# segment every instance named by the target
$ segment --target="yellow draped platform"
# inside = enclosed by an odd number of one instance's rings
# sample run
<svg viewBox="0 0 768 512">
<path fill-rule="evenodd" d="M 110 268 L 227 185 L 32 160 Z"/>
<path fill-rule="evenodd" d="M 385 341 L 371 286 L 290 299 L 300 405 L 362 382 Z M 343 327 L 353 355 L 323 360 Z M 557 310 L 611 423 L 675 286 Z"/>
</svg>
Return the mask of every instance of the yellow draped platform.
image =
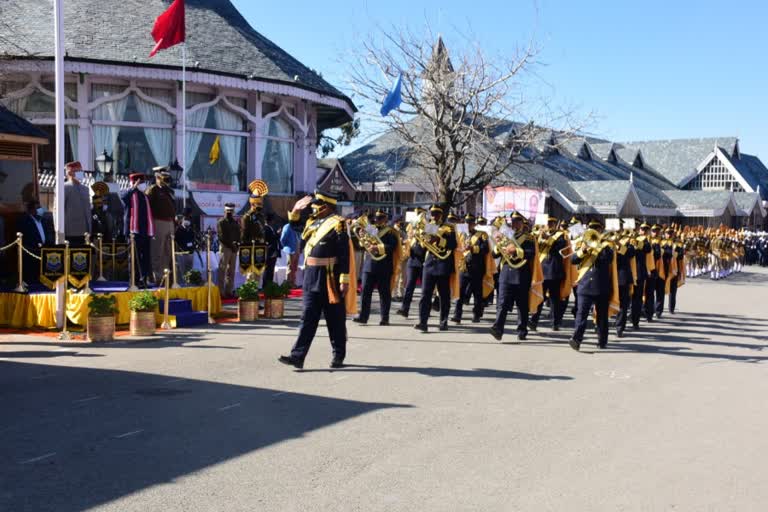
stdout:
<svg viewBox="0 0 768 512">
<path fill-rule="evenodd" d="M 56 328 L 56 299 L 54 293 L 32 294 L 6 293 L 0 293 L 0 325 L 13 328 Z M 69 292 L 67 299 L 66 316 L 71 323 L 85 327 L 87 321 L 89 295 Z M 169 295 L 171 299 L 184 299 L 191 300 L 193 311 L 207 311 L 207 287 L 191 287 L 170 290 Z M 115 292 L 111 295 L 116 296 L 118 308 L 117 324 L 128 324 L 130 319 L 129 301 L 134 292 Z M 221 311 L 221 300 L 218 287 L 212 286 L 212 302 L 210 314 L 214 315 Z M 164 296 L 164 290 L 157 290 L 155 293 L 161 300 Z"/>
</svg>

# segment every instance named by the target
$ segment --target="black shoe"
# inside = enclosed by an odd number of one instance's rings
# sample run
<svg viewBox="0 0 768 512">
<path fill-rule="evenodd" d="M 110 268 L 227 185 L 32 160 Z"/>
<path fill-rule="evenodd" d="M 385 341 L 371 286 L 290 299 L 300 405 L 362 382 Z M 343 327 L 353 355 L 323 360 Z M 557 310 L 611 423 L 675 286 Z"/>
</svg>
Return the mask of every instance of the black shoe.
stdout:
<svg viewBox="0 0 768 512">
<path fill-rule="evenodd" d="M 381 326 L 388 326 L 390 325 L 389 320 L 385 319 L 382 319 L 379 324 Z"/>
<path fill-rule="evenodd" d="M 656 313 L 656 317 L 657 319 L 661 319 L 662 315 L 662 313 L 658 312 L 660 313 Z"/>
<path fill-rule="evenodd" d="M 363 325 L 367 324 L 367 321 L 363 321 L 359 316 L 353 318 L 353 322 Z"/>
<path fill-rule="evenodd" d="M 501 341 L 503 334 L 503 333 L 492 326 L 489 329 L 490 334 L 498 341 Z"/>
<path fill-rule="evenodd" d="M 442 331 L 446 331 L 448 330 L 448 326 L 447 322 L 445 323 L 441 323 L 439 327 L 439 330 Z"/>
<path fill-rule="evenodd" d="M 524 333 L 519 333 L 517 336 L 518 341 L 525 341 L 527 338 L 527 333 L 523 332 Z"/>
<path fill-rule="evenodd" d="M 674 309 L 670 309 L 669 312 L 671 314 L 675 314 L 675 313 Z"/>
<path fill-rule="evenodd" d="M 344 368 L 343 360 L 335 359 L 333 359 L 328 367 L 336 369 L 340 368 Z"/>
<path fill-rule="evenodd" d="M 286 365 L 292 366 L 298 369 L 302 369 L 304 364 L 303 360 L 298 359 L 291 356 L 285 356 L 281 355 L 278 359 L 279 362 Z"/>
<path fill-rule="evenodd" d="M 607 342 L 605 343 L 600 343 L 598 344 L 598 348 L 602 350 L 607 349 Z"/>
<path fill-rule="evenodd" d="M 407 319 L 408 318 L 408 314 L 406 311 L 402 309 L 398 309 L 396 312 L 397 315 L 402 316 L 402 317 Z"/>
<path fill-rule="evenodd" d="M 427 325 L 423 324 L 416 324 L 415 326 L 414 324 L 414 329 L 418 330 L 424 333 L 428 333 L 428 329 Z"/>
<path fill-rule="evenodd" d="M 473 323 L 480 323 L 481 319 L 480 317 L 473 317 L 472 322 Z"/>
<path fill-rule="evenodd" d="M 552 329 L 554 331 L 558 331 L 560 330 L 560 326 L 558 325 L 554 325 Z"/>
<path fill-rule="evenodd" d="M 624 336 L 624 330 L 623 328 L 619 328 L 616 330 L 616 334 L 618 338 L 623 338 Z"/>
<path fill-rule="evenodd" d="M 579 341 L 574 338 L 570 338 L 569 340 L 569 344 L 572 349 L 576 351 L 579 351 L 580 347 L 580 341 Z"/>
<path fill-rule="evenodd" d="M 537 323 L 529 323 L 528 325 L 528 329 L 531 331 L 536 332 L 537 330 Z"/>
<path fill-rule="evenodd" d="M 461 319 L 456 317 L 452 317 L 451 320 L 451 322 L 458 324 L 462 323 L 461 322 Z"/>
</svg>

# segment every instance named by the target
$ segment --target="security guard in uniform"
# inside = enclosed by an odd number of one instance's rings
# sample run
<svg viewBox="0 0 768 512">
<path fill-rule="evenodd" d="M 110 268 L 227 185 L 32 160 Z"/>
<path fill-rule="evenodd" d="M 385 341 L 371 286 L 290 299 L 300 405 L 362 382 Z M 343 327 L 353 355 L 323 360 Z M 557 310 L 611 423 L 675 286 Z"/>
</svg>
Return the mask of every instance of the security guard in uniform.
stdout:
<svg viewBox="0 0 768 512">
<path fill-rule="evenodd" d="M 518 316 L 518 340 L 525 340 L 528 332 L 529 297 L 532 281 L 532 262 L 536 252 L 535 242 L 532 236 L 524 231 L 524 216 L 515 210 L 511 216 L 511 227 L 515 233 L 515 243 L 510 243 L 504 247 L 500 247 L 501 233 L 496 233 L 497 243 L 493 250 L 500 258 L 497 314 L 496 319 L 490 330 L 491 336 L 500 341 L 503 337 L 507 316 L 514 306 L 517 306 Z"/>
<path fill-rule="evenodd" d="M 321 315 L 325 317 L 333 352 L 330 368 L 342 368 L 346 354 L 347 333 L 345 320 L 348 303 L 354 305 L 357 291 L 350 284 L 354 277 L 353 254 L 344 218 L 335 214 L 338 198 L 330 193 L 315 192 L 313 196 L 308 196 L 298 201 L 289 214 L 289 221 L 298 220 L 302 210 L 311 205 L 312 213 L 301 236 L 305 262 L 303 285 L 303 308 L 298 337 L 289 356 L 281 355 L 278 362 L 301 369 L 315 335 Z"/>
<path fill-rule="evenodd" d="M 484 308 L 483 281 L 486 271 L 486 257 L 490 250 L 488 235 L 484 232 L 476 231 L 476 218 L 471 214 L 467 214 L 464 219 L 468 227 L 468 233 L 459 235 L 462 241 L 463 252 L 461 256 L 464 261 L 460 264 L 459 287 L 459 296 L 455 304 L 454 314 L 451 320 L 457 324 L 461 323 L 464 304 L 468 304 L 471 295 L 474 302 L 472 323 L 478 323 L 482 317 Z"/>
<path fill-rule="evenodd" d="M 377 235 L 380 243 L 369 248 L 365 255 L 362 272 L 362 292 L 360 314 L 352 320 L 357 323 L 367 324 L 370 315 L 372 298 L 374 287 L 378 288 L 381 312 L 380 326 L 389 326 L 389 316 L 392 298 L 391 293 L 391 286 L 395 264 L 395 256 L 399 257 L 399 248 L 400 240 L 397 232 L 391 227 L 387 225 L 388 219 L 387 213 L 380 209 L 374 215 L 374 224 L 378 231 Z"/>
<path fill-rule="evenodd" d="M 553 331 L 559 331 L 565 311 L 565 304 L 561 297 L 561 286 L 566 274 L 562 251 L 568 247 L 564 232 L 558 229 L 559 220 L 550 216 L 547 220 L 547 230 L 539 236 L 539 252 L 544 280 L 543 287 L 545 297 L 549 297 L 553 320 Z M 532 316 L 530 323 L 530 329 L 535 331 L 543 308 L 543 301 Z"/>
<path fill-rule="evenodd" d="M 428 323 L 433 295 L 436 287 L 440 298 L 440 320 L 439 329 L 443 331 L 447 330 L 451 296 L 450 285 L 451 276 L 455 271 L 453 251 L 458 247 L 454 225 L 443 222 L 445 207 L 438 205 L 434 205 L 430 208 L 431 224 L 436 233 L 427 235 L 429 239 L 422 276 L 422 295 L 419 306 L 420 322 L 413 327 L 422 332 L 428 332 Z"/>
</svg>

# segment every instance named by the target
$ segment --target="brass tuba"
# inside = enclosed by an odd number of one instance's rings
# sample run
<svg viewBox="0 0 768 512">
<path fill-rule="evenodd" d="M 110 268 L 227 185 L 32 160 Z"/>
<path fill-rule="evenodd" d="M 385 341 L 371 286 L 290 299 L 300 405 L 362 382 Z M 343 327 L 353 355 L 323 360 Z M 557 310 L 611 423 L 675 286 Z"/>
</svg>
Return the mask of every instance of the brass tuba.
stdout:
<svg viewBox="0 0 768 512">
<path fill-rule="evenodd" d="M 374 247 L 383 247 L 383 243 L 379 237 L 368 232 L 367 229 L 369 225 L 368 217 L 364 214 L 357 218 L 350 226 L 351 231 L 357 236 L 360 245 L 374 261 L 381 261 L 387 256 L 385 251 L 381 251 L 377 256 L 371 252 Z"/>
<path fill-rule="evenodd" d="M 514 236 L 510 237 L 505 236 L 500 229 L 495 231 L 494 235 L 494 239 L 496 239 L 495 235 L 498 233 L 499 237 L 496 241 L 496 251 L 501 257 L 504 263 L 505 263 L 514 269 L 520 268 L 528 262 L 527 259 L 523 258 L 518 262 L 513 262 L 510 255 L 507 253 L 507 249 L 511 246 L 516 248 L 520 252 L 524 251 Z"/>
<path fill-rule="evenodd" d="M 430 241 L 430 235 L 426 233 L 426 228 L 427 222 L 425 213 L 421 213 L 411 225 L 413 236 L 424 248 L 440 260 L 444 260 L 451 256 L 451 251 L 440 247 Z"/>
</svg>

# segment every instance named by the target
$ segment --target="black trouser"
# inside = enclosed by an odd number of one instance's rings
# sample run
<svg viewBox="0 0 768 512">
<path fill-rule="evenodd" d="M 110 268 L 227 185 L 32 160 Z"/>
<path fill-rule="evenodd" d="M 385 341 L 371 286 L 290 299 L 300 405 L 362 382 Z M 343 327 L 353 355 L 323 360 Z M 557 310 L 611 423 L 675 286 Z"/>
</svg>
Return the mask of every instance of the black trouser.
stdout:
<svg viewBox="0 0 768 512">
<path fill-rule="evenodd" d="M 152 275 L 150 247 L 150 238 L 145 235 L 135 234 L 134 238 L 135 252 L 134 265 L 136 280 L 145 282 L 150 279 Z"/>
<path fill-rule="evenodd" d="M 657 278 L 655 288 L 655 312 L 657 317 L 661 318 L 664 308 L 666 288 L 666 280 L 661 278 Z"/>
<path fill-rule="evenodd" d="M 277 258 L 271 258 L 267 260 L 267 262 L 263 276 L 262 286 L 265 286 L 266 284 L 274 281 L 274 277 L 275 267 L 277 262 Z"/>
<path fill-rule="evenodd" d="M 347 336 L 345 320 L 346 313 L 345 304 L 342 299 L 339 304 L 330 304 L 327 290 L 325 269 L 321 267 L 306 267 L 304 272 L 303 291 L 303 307 L 298 337 L 291 351 L 291 357 L 304 361 L 316 333 L 321 315 L 325 317 L 334 359 L 343 360 L 346 355 L 346 348 Z"/>
<path fill-rule="evenodd" d="M 478 319 L 482 317 L 484 308 L 484 301 L 482 296 L 483 286 L 483 274 L 460 273 L 459 279 L 459 297 L 455 303 L 455 308 L 453 318 L 461 320 L 463 312 L 463 305 L 469 303 L 470 297 L 473 299 L 473 318 Z"/>
<path fill-rule="evenodd" d="M 669 311 L 674 314 L 676 305 L 676 298 L 678 287 L 678 282 L 679 276 L 672 279 L 670 284 L 669 307 Z"/>
<path fill-rule="evenodd" d="M 633 290 L 631 308 L 631 321 L 634 326 L 637 326 L 643 313 L 643 302 L 646 280 L 645 278 L 638 277 L 637 282 Z"/>
<path fill-rule="evenodd" d="M 426 326 L 428 322 L 431 309 L 432 296 L 436 288 L 440 297 L 440 325 L 447 325 L 448 315 L 449 317 L 451 296 L 450 287 L 450 275 L 444 275 L 436 276 L 429 272 L 425 268 L 422 278 L 422 295 L 419 306 L 420 324 Z"/>
<path fill-rule="evenodd" d="M 409 313 L 410 307 L 412 301 L 418 278 L 422 275 L 422 267 L 407 267 L 406 272 L 406 282 L 401 309 L 403 311 L 407 314 Z"/>
<path fill-rule="evenodd" d="M 587 325 L 588 317 L 594 304 L 596 311 L 598 334 L 598 345 L 604 346 L 607 342 L 608 338 L 608 320 L 609 294 L 597 296 L 578 294 L 578 308 L 573 338 L 579 342 L 582 342 Z"/>
<path fill-rule="evenodd" d="M 656 289 L 656 284 L 658 280 L 657 276 L 649 275 L 645 282 L 644 299 L 644 308 L 643 310 L 644 314 L 649 321 L 652 319 L 654 313 L 654 309 Z"/>
<path fill-rule="evenodd" d="M 631 285 L 627 284 L 628 285 L 619 285 L 618 289 L 619 293 L 620 307 L 619 311 L 617 315 L 615 324 L 617 331 L 625 331 L 629 308 L 635 297 L 630 297 L 630 289 Z"/>
<path fill-rule="evenodd" d="M 366 272 L 363 275 L 362 287 L 361 308 L 359 318 L 361 322 L 367 322 L 370 315 L 372 296 L 374 287 L 378 287 L 380 301 L 381 321 L 388 321 L 391 304 L 391 272 L 386 273 Z"/>
<path fill-rule="evenodd" d="M 517 330 L 519 334 L 527 334 L 528 330 L 529 298 L 530 284 L 507 284 L 504 279 L 500 279 L 499 284 L 499 290 L 497 306 L 497 313 L 493 328 L 503 334 L 507 316 L 514 306 L 517 305 L 518 317 L 518 323 Z"/>
<path fill-rule="evenodd" d="M 565 303 L 560 298 L 560 286 L 562 282 L 562 279 L 553 279 L 549 280 L 545 279 L 543 282 L 543 290 L 545 297 L 549 295 L 550 307 L 553 318 L 553 327 L 560 327 L 562 323 L 562 319 L 565 311 Z M 536 312 L 532 316 L 530 321 L 534 326 L 538 324 L 544 304 L 543 301 L 538 307 Z"/>
</svg>

